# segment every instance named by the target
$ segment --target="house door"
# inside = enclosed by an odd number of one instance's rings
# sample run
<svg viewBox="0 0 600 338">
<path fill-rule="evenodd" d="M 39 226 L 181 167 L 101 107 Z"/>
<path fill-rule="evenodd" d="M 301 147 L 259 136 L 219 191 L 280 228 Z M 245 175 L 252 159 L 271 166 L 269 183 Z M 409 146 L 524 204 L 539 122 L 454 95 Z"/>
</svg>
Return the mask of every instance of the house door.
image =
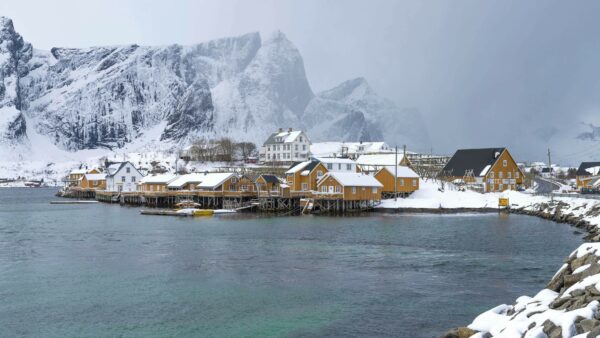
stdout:
<svg viewBox="0 0 600 338">
<path fill-rule="evenodd" d="M 334 186 L 329 186 L 328 189 L 329 189 L 329 193 L 334 193 Z"/>
</svg>

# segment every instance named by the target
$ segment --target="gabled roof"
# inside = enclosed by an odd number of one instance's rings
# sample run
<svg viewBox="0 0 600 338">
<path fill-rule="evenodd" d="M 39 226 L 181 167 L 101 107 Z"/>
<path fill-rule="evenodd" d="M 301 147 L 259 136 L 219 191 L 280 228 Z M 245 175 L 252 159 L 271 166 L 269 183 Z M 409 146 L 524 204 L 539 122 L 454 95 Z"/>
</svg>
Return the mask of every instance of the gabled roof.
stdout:
<svg viewBox="0 0 600 338">
<path fill-rule="evenodd" d="M 308 160 L 310 161 L 306 161 L 292 164 L 292 165 L 289 170 L 286 171 L 286 174 L 293 174 L 297 172 L 302 170 L 303 172 L 306 171 L 311 172 L 320 162 L 316 160 Z"/>
<path fill-rule="evenodd" d="M 271 134 L 267 140 L 265 141 L 263 145 L 272 144 L 277 144 L 294 142 L 298 136 L 302 135 L 302 131 L 281 131 L 283 132 L 278 132 Z M 281 141 L 277 141 L 278 137 L 279 138 L 283 139 Z"/>
<path fill-rule="evenodd" d="M 401 163 L 404 157 L 403 154 L 399 153 L 397 155 L 397 164 L 396 161 L 396 153 L 387 153 L 385 154 L 369 154 L 361 155 L 357 158 L 356 163 L 362 166 L 393 166 Z"/>
<path fill-rule="evenodd" d="M 581 176 L 586 176 L 593 175 L 593 170 L 588 170 L 596 167 L 600 167 L 600 162 L 582 162 L 579 167 L 576 173 L 576 175 Z"/>
<path fill-rule="evenodd" d="M 107 171 L 107 177 L 110 177 L 115 176 L 116 172 L 117 173 L 124 167 L 128 164 L 130 164 L 133 169 L 137 171 L 139 174 L 143 176 L 139 170 L 132 163 L 128 161 L 124 161 L 126 162 L 122 162 L 114 163 L 108 166 Z"/>
<path fill-rule="evenodd" d="M 193 183 L 198 185 L 196 187 L 205 188 L 216 188 L 225 182 L 225 181 L 236 174 L 233 173 L 193 173 L 179 176 L 168 184 L 168 188 L 180 188 L 187 184 Z"/>
<path fill-rule="evenodd" d="M 314 159 L 317 160 L 323 163 L 330 163 L 351 164 L 356 164 L 356 162 L 348 158 L 336 157 L 319 157 Z"/>
<path fill-rule="evenodd" d="M 478 177 L 486 175 L 488 170 L 491 168 L 498 158 L 506 148 L 492 148 L 470 149 L 461 149 L 457 150 L 442 171 L 445 175 L 458 176 L 464 176 L 466 171 L 473 170 L 473 175 Z"/>
<path fill-rule="evenodd" d="M 354 186 L 359 187 L 383 187 L 383 185 L 376 179 L 373 176 L 360 173 L 346 172 L 330 172 L 325 175 L 319 180 L 319 184 L 325 180 L 326 178 L 331 177 L 343 186 L 347 186 L 350 187 Z"/>
<path fill-rule="evenodd" d="M 106 178 L 106 174 L 102 173 L 103 174 L 86 174 L 81 178 L 85 177 L 86 180 L 90 181 L 94 181 L 105 180 Z"/>
<path fill-rule="evenodd" d="M 140 184 L 152 183 L 155 184 L 167 184 L 176 179 L 177 177 L 176 175 L 172 174 L 160 174 L 156 175 L 150 175 L 146 176 L 139 181 Z"/>
<path fill-rule="evenodd" d="M 280 182 L 279 178 L 277 176 L 269 174 L 265 174 L 258 176 L 261 177 L 268 183 L 279 184 Z"/>
<path fill-rule="evenodd" d="M 81 174 L 85 174 L 87 173 L 87 169 L 73 169 L 75 170 L 71 170 L 69 174 L 72 175 Z"/>
<path fill-rule="evenodd" d="M 397 178 L 419 178 L 419 175 L 410 168 L 406 166 L 396 166 L 397 170 Z M 394 166 L 386 166 L 379 170 L 386 170 L 392 174 L 393 177 L 396 171 L 396 170 Z"/>
</svg>

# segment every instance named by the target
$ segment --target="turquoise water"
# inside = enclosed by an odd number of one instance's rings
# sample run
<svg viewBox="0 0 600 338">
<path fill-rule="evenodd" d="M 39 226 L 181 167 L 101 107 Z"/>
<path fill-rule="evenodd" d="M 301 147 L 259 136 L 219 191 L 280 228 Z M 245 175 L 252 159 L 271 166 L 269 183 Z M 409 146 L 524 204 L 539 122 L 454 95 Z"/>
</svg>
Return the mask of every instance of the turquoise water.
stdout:
<svg viewBox="0 0 600 338">
<path fill-rule="evenodd" d="M 50 205 L 54 189 L 0 189 L 0 336 L 65 337 L 163 337 L 342 337 L 437 337 L 448 328 L 468 324 L 479 313 L 501 303 L 509 303 L 522 294 L 532 295 L 542 288 L 560 266 L 563 260 L 582 240 L 569 226 L 521 215 L 372 215 L 361 217 L 263 217 L 247 214 L 192 219 L 139 215 L 139 209 L 102 204 L 92 205 Z"/>
</svg>

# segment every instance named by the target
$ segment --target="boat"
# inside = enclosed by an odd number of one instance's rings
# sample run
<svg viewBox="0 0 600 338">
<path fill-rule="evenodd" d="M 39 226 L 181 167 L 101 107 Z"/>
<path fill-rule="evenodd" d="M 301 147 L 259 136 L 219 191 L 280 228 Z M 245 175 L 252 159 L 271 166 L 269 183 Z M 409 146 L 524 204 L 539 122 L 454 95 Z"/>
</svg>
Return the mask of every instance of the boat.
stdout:
<svg viewBox="0 0 600 338">
<path fill-rule="evenodd" d="M 193 201 L 189 200 L 184 200 L 176 204 L 175 205 L 176 209 L 190 209 L 188 208 L 196 209 L 200 208 L 202 205 Z"/>
</svg>

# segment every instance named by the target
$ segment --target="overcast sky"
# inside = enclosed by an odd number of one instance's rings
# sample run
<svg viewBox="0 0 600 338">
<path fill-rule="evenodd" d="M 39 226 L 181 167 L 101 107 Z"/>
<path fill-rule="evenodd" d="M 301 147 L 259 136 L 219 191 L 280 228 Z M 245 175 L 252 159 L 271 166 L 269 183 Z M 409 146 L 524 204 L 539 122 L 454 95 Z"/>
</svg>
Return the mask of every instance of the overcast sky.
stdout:
<svg viewBox="0 0 600 338">
<path fill-rule="evenodd" d="M 582 122 L 600 124 L 600 19 L 600 2 L 596 1 L 401 1 L 250 1 L 75 1 L 5 1 L 0 2 L 0 15 L 11 17 L 18 32 L 37 49 L 49 49 L 54 46 L 73 47 L 135 43 L 145 45 L 188 44 L 255 31 L 267 36 L 279 28 L 298 47 L 304 58 L 307 74 L 314 91 L 327 89 L 351 78 L 364 76 L 376 91 L 396 102 L 399 107 L 416 107 L 421 111 L 431 134 L 434 149 L 445 153 L 461 147 L 509 146 L 519 155 L 528 159 L 542 159 L 548 146 L 556 148 L 556 158 L 564 162 L 574 161 L 573 147 L 584 147 L 576 151 L 581 156 L 592 156 L 585 144 L 574 140 L 575 135 L 586 128 Z"/>
</svg>

